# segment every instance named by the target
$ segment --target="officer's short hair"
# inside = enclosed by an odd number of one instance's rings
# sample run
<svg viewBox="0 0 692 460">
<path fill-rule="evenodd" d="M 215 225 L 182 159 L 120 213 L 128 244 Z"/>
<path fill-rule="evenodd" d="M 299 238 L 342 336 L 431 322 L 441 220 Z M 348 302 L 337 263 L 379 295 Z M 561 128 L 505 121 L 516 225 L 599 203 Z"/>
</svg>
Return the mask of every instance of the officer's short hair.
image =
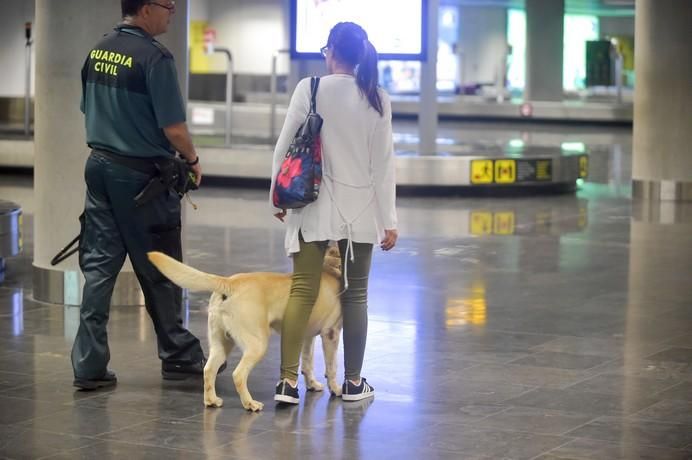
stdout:
<svg viewBox="0 0 692 460">
<path fill-rule="evenodd" d="M 122 17 L 131 16 L 135 16 L 139 11 L 145 4 L 149 3 L 150 0 L 121 0 L 121 5 Z"/>
</svg>

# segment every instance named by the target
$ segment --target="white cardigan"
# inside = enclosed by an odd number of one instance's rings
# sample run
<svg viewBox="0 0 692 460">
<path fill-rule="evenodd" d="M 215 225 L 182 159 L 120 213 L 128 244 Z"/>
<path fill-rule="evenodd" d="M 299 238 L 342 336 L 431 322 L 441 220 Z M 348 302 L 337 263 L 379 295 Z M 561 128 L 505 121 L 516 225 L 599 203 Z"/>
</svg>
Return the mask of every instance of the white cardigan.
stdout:
<svg viewBox="0 0 692 460">
<path fill-rule="evenodd" d="M 324 120 L 321 132 L 323 177 L 318 199 L 303 208 L 288 211 L 285 247 L 288 255 L 299 252 L 299 230 L 306 242 L 348 239 L 355 242 L 379 244 L 384 236 L 384 229 L 397 229 L 397 218 L 395 206 L 395 165 L 393 148 L 390 98 L 384 90 L 379 89 L 384 115 L 380 115 L 360 92 L 353 75 L 333 74 L 321 78 L 317 93 L 316 111 Z M 292 96 L 285 121 L 274 151 L 270 200 L 273 193 L 277 173 L 294 136 L 309 111 L 310 101 L 310 77 L 300 81 Z M 272 214 L 282 211 L 271 205 Z"/>
</svg>

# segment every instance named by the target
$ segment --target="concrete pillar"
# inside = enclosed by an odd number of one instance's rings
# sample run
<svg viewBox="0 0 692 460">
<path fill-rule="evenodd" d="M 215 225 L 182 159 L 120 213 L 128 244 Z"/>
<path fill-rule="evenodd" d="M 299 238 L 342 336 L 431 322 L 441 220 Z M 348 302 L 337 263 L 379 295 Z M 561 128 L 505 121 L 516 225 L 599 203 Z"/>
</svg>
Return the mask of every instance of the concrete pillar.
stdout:
<svg viewBox="0 0 692 460">
<path fill-rule="evenodd" d="M 563 47 L 564 25 L 564 0 L 526 0 L 526 81 L 524 95 L 525 101 L 563 101 Z"/>
<path fill-rule="evenodd" d="M 506 65 L 502 60 L 506 60 L 507 44 L 507 8 L 494 6 L 479 6 L 475 5 L 464 5 L 460 6 L 459 23 L 458 50 L 460 57 L 461 72 L 460 84 L 466 84 L 487 83 L 495 80 L 500 72 L 498 72 L 499 64 Z"/>
<path fill-rule="evenodd" d="M 638 0 L 636 4 L 635 25 L 635 69 L 636 77 L 634 107 L 633 157 L 633 198 L 654 201 L 692 201 L 692 128 L 692 93 L 690 85 L 692 78 L 692 54 L 688 48 L 692 38 L 692 4 L 687 0 Z"/>
<path fill-rule="evenodd" d="M 83 169 L 89 150 L 85 143 L 84 118 L 79 109 L 81 93 L 81 67 L 91 47 L 121 19 L 120 3 L 109 0 L 36 0 L 36 90 L 34 191 L 36 207 L 34 223 L 34 296 L 37 300 L 66 305 L 80 305 L 84 277 L 79 269 L 77 257 L 73 256 L 52 268 L 50 264 L 51 258 L 79 233 L 78 215 L 83 211 L 85 191 Z M 114 305 L 142 305 L 144 299 L 131 267 L 128 262 L 118 278 L 112 300 Z M 187 0 L 177 0 L 177 11 L 168 38 L 173 47 L 172 52 L 187 66 L 187 26 L 183 28 L 185 41 L 175 38 L 178 22 L 187 17 Z"/>
<path fill-rule="evenodd" d="M 421 64 L 420 105 L 418 118 L 419 132 L 419 154 L 435 154 L 437 150 L 436 139 L 438 123 L 437 78 L 438 24 L 439 0 L 428 0 L 427 5 L 427 60 Z"/>
<path fill-rule="evenodd" d="M 89 151 L 85 143 L 84 119 L 79 107 L 81 92 L 80 70 L 91 46 L 120 19 L 119 3 L 106 0 L 91 1 L 81 0 L 36 0 L 35 48 L 36 52 L 35 119 L 35 159 L 34 176 L 36 208 L 34 226 L 34 298 L 52 303 L 76 305 L 80 303 L 83 280 L 75 255 L 55 267 L 50 266 L 50 259 L 79 233 L 78 216 L 83 210 L 85 189 L 83 169 Z"/>
<path fill-rule="evenodd" d="M 624 339 L 625 365 L 639 365 L 645 357 L 652 353 L 652 345 L 665 339 L 689 333 L 689 322 L 682 320 L 682 311 L 689 306 L 689 301 L 692 297 L 692 286 L 689 275 L 692 271 L 692 204 L 668 201 L 642 201 L 633 203 L 629 243 L 629 266 L 626 324 Z M 623 400 L 623 408 L 635 407 L 640 400 L 641 393 L 637 385 L 630 389 L 626 384 Z M 659 327 L 651 328 L 651 321 L 658 321 Z M 677 317 L 678 321 L 670 320 Z"/>
</svg>

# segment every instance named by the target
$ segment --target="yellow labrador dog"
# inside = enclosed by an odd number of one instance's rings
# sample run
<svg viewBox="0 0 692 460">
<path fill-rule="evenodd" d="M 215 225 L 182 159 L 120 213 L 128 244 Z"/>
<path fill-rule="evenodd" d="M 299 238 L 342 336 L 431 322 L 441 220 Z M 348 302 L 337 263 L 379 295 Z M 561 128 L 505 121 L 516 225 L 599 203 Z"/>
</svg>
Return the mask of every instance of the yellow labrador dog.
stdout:
<svg viewBox="0 0 692 460">
<path fill-rule="evenodd" d="M 242 351 L 242 357 L 233 373 L 234 383 L 244 408 L 253 411 L 261 411 L 264 405 L 252 398 L 247 386 L 248 375 L 266 353 L 272 329 L 280 333 L 291 285 L 291 274 L 266 272 L 242 273 L 227 277 L 204 273 L 159 252 L 149 252 L 148 257 L 161 273 L 179 286 L 195 291 L 211 291 L 208 316 L 208 337 L 210 344 L 209 357 L 204 369 L 204 404 L 209 407 L 221 407 L 224 401 L 216 395 L 215 384 L 218 369 L 237 344 Z M 341 394 L 341 387 L 336 380 L 336 357 L 342 325 L 342 314 L 339 296 L 341 271 L 341 261 L 338 248 L 330 247 L 325 256 L 320 291 L 309 320 L 302 353 L 301 368 L 308 390 L 323 391 L 323 385 L 315 378 L 313 364 L 313 344 L 315 335 L 321 336 L 326 369 L 325 373 L 330 391 L 337 396 Z"/>
</svg>

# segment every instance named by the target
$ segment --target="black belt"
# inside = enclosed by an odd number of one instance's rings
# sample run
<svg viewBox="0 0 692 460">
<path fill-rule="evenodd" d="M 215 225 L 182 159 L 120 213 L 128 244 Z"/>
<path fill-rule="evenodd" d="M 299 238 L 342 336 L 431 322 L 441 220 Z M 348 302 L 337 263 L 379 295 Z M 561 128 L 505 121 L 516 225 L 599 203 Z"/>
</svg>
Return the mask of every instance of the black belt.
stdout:
<svg viewBox="0 0 692 460">
<path fill-rule="evenodd" d="M 157 174 L 159 170 L 158 164 L 165 162 L 171 161 L 174 157 L 169 158 L 163 157 L 135 157 L 122 155 L 100 149 L 92 149 L 92 154 L 98 155 L 106 158 L 115 163 L 125 166 L 129 168 L 146 174 L 153 175 Z"/>
</svg>

